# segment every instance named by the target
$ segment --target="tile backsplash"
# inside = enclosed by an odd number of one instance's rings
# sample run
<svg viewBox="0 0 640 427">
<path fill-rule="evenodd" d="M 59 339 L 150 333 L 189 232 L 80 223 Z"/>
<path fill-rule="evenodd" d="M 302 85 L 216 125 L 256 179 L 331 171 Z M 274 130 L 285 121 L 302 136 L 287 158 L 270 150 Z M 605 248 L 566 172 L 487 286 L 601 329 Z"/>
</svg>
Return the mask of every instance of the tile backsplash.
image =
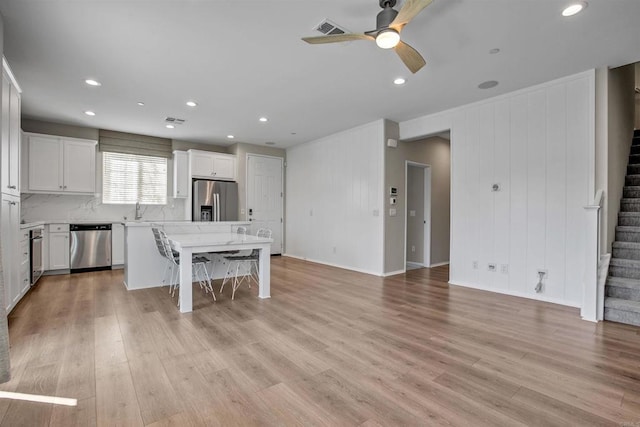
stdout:
<svg viewBox="0 0 640 427">
<path fill-rule="evenodd" d="M 113 221 L 134 220 L 135 214 L 135 205 L 103 204 L 101 198 L 92 196 L 39 194 L 21 194 L 21 222 L 52 221 L 58 220 L 63 221 L 84 220 Z M 168 198 L 167 205 L 141 205 L 142 220 L 162 221 L 185 220 L 184 208 L 185 200 Z"/>
</svg>

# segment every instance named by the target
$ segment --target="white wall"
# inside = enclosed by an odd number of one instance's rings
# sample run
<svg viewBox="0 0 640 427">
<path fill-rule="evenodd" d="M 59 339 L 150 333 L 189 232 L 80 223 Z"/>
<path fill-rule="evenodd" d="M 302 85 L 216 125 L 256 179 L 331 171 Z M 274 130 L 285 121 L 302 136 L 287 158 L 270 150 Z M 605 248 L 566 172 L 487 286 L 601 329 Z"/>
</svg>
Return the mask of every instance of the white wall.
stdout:
<svg viewBox="0 0 640 427">
<path fill-rule="evenodd" d="M 287 196 L 286 211 L 286 255 L 379 275 L 383 272 L 383 196 L 384 166 L 383 162 L 384 122 L 380 120 L 369 124 L 288 149 L 286 179 Z"/>
<path fill-rule="evenodd" d="M 591 201 L 594 191 L 594 72 L 590 71 L 478 103 L 400 123 L 400 139 L 407 140 L 451 129 L 452 166 L 451 201 L 451 250 L 450 279 L 451 283 L 577 306 L 581 305 L 584 268 L 584 240 L 585 216 L 583 207 Z M 536 294 L 537 272 L 540 268 L 548 271 L 543 294 Z M 497 263 L 498 272 L 488 272 L 487 263 Z M 491 192 L 492 183 L 501 184 L 501 192 Z M 508 274 L 501 273 L 502 264 L 508 266 Z M 473 269 L 473 261 L 478 261 L 479 269 Z"/>
</svg>

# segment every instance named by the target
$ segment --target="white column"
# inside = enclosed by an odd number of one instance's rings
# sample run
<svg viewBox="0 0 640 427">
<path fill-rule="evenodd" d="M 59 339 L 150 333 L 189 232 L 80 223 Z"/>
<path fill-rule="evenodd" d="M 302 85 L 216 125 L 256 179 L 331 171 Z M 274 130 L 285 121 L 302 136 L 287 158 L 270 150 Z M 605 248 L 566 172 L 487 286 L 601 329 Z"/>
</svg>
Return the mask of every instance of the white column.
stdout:
<svg viewBox="0 0 640 427">
<path fill-rule="evenodd" d="M 183 313 L 192 312 L 192 254 L 192 248 L 180 248 L 179 252 L 180 254 L 180 285 L 179 291 L 180 311 Z"/>
<path fill-rule="evenodd" d="M 270 298 L 270 244 L 266 244 L 260 248 L 259 263 L 259 298 Z"/>
<path fill-rule="evenodd" d="M 581 309 L 581 316 L 583 320 L 598 322 L 598 301 L 604 297 L 603 292 L 598 289 L 598 274 L 599 252 L 599 214 L 600 206 L 596 205 L 585 206 L 587 218 L 586 227 L 585 253 L 586 257 L 582 308 Z"/>
</svg>

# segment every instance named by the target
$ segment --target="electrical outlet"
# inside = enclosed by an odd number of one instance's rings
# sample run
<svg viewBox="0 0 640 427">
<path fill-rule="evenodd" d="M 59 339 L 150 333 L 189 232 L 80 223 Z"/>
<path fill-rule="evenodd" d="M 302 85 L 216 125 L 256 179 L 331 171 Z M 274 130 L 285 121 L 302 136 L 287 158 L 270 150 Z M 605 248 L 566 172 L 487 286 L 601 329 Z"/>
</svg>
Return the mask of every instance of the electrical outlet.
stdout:
<svg viewBox="0 0 640 427">
<path fill-rule="evenodd" d="M 478 269 L 478 261 L 473 261 L 473 264 L 472 262 L 473 269 Z"/>
<path fill-rule="evenodd" d="M 496 272 L 496 264 L 494 263 L 489 263 L 488 266 L 488 271 L 492 272 Z"/>
<path fill-rule="evenodd" d="M 411 252 L 415 252 L 415 247 L 413 244 L 411 247 Z"/>
<path fill-rule="evenodd" d="M 336 254 L 336 248 L 337 247 L 333 246 L 333 253 Z"/>
<path fill-rule="evenodd" d="M 504 274 L 508 274 L 509 272 L 509 268 L 508 264 L 502 264 L 501 267 L 501 273 Z"/>
</svg>

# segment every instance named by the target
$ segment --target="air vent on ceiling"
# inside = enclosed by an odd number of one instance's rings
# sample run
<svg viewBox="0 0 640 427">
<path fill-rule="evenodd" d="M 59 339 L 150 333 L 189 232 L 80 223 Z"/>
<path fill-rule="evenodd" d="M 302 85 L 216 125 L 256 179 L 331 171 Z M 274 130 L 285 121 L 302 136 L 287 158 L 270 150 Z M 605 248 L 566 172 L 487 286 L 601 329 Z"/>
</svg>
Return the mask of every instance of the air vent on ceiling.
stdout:
<svg viewBox="0 0 640 427">
<path fill-rule="evenodd" d="M 321 23 L 317 25 L 315 29 L 323 34 L 327 35 L 331 35 L 344 34 L 348 32 L 347 30 L 341 27 L 329 20 L 325 18 Z"/>
<path fill-rule="evenodd" d="M 184 123 L 185 121 L 185 119 L 181 119 L 172 117 L 166 117 L 165 119 L 165 123 L 169 124 L 180 125 Z"/>
</svg>

